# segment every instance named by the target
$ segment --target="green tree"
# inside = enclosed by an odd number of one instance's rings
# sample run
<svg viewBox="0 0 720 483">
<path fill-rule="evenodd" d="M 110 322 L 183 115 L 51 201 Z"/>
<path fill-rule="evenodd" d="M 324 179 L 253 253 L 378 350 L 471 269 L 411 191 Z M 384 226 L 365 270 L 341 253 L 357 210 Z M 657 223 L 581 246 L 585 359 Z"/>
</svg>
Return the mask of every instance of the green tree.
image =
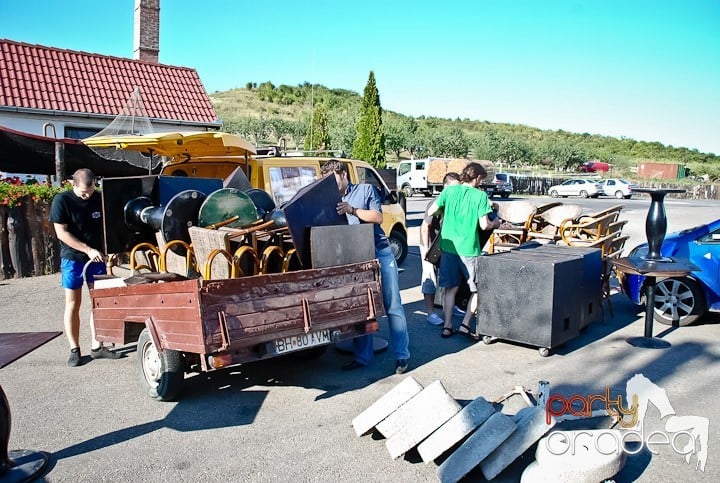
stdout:
<svg viewBox="0 0 720 483">
<path fill-rule="evenodd" d="M 330 146 L 330 142 L 328 123 L 328 115 L 327 110 L 323 104 L 317 104 L 314 109 L 311 123 L 306 134 L 304 146 L 305 150 L 313 150 L 328 149 Z"/>
<path fill-rule="evenodd" d="M 384 168 L 386 164 L 385 153 L 385 141 L 382 123 L 382 109 L 373 71 L 370 71 L 369 78 L 364 90 L 364 95 L 361 104 L 360 113 L 356 125 L 357 136 L 353 145 L 353 157 L 366 161 L 378 168 Z"/>
<path fill-rule="evenodd" d="M 444 130 L 442 134 L 445 140 L 445 151 L 448 156 L 456 158 L 463 158 L 467 156 L 469 151 L 469 140 L 463 131 L 458 127 L 452 127 L 447 130 Z"/>
<path fill-rule="evenodd" d="M 396 157 L 399 161 L 401 152 L 407 150 L 410 138 L 410 133 L 405 122 L 400 118 L 396 116 L 386 116 L 383 125 L 386 149 L 395 154 Z"/>
<path fill-rule="evenodd" d="M 295 149 L 299 149 L 300 145 L 304 145 L 304 141 L 308 128 L 310 122 L 310 118 L 307 114 L 296 120 L 289 121 L 289 125 L 290 133 L 292 137 Z"/>
<path fill-rule="evenodd" d="M 330 122 L 329 132 L 330 142 L 329 148 L 345 151 L 347 155 L 350 155 L 356 134 L 354 122 L 354 118 L 344 111 L 342 112 L 331 112 L 329 116 Z"/>
</svg>

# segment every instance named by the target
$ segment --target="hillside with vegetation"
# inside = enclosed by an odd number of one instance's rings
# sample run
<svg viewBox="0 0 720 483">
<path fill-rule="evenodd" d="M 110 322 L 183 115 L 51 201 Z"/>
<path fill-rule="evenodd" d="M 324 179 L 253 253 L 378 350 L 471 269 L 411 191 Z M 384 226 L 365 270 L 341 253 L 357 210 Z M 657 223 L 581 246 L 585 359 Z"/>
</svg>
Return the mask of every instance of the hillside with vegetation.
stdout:
<svg viewBox="0 0 720 483">
<path fill-rule="evenodd" d="M 461 158 L 488 159 L 505 168 L 519 170 L 574 171 L 582 163 L 593 159 L 611 163 L 614 174 L 632 177 L 639 162 L 675 163 L 685 165 L 693 176 L 704 176 L 716 180 L 720 179 L 720 156 L 682 147 L 666 146 L 658 142 L 647 142 L 586 133 L 574 133 L 561 130 L 543 130 L 528 126 L 457 118 L 413 117 L 381 109 L 386 161 L 390 165 L 401 159 L 435 156 Z M 244 87 L 209 95 L 217 112 L 223 122 L 223 130 L 242 135 L 257 145 L 278 144 L 291 149 L 328 149 L 341 150 L 352 157 L 363 97 L 355 92 L 304 83 L 296 86 L 274 85 L 270 82 L 249 83 Z"/>
</svg>

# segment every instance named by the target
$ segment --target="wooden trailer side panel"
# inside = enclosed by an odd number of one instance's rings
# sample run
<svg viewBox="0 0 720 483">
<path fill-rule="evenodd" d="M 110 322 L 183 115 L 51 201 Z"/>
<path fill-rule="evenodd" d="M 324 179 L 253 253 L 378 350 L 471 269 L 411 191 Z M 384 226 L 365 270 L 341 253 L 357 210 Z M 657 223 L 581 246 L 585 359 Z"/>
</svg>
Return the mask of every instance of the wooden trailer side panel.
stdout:
<svg viewBox="0 0 720 483">
<path fill-rule="evenodd" d="M 209 352 L 253 346 L 280 338 L 329 328 L 349 330 L 351 325 L 372 321 L 384 313 L 382 299 L 379 264 L 376 259 L 371 261 L 332 267 L 217 281 L 202 282 L 201 293 L 201 308 L 206 346 Z"/>
<path fill-rule="evenodd" d="M 128 330 L 126 323 L 145 324 L 146 320 L 151 318 L 159 338 L 160 346 L 164 349 L 171 349 L 185 352 L 204 353 L 205 349 L 198 295 L 199 281 L 195 280 L 155 283 L 92 290 L 93 312 L 98 340 L 119 343 L 129 343 L 135 340 L 128 340 L 128 334 L 138 332 Z"/>
</svg>

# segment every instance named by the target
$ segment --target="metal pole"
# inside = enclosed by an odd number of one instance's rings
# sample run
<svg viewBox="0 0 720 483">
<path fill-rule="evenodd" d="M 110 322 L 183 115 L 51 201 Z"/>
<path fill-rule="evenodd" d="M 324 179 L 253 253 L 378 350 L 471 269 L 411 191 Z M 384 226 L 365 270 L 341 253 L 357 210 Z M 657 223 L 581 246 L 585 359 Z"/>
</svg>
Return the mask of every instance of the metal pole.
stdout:
<svg viewBox="0 0 720 483">
<path fill-rule="evenodd" d="M 653 329 L 654 313 L 656 282 L 656 278 L 648 276 L 646 279 L 646 311 L 645 316 L 644 337 L 650 338 L 653 337 Z"/>
<path fill-rule="evenodd" d="M 60 142 L 55 142 L 55 173 L 58 184 L 61 184 L 64 179 L 65 181 L 65 148 L 64 143 Z"/>
</svg>

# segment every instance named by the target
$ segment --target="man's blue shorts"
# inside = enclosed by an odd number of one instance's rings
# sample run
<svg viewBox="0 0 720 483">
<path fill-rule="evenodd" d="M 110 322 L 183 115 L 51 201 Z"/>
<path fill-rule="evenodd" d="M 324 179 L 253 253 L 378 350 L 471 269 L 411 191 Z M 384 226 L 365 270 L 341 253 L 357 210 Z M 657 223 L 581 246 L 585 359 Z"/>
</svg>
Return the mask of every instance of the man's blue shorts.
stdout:
<svg viewBox="0 0 720 483">
<path fill-rule="evenodd" d="M 463 280 L 467 281 L 471 293 L 477 292 L 475 281 L 475 269 L 478 257 L 467 257 L 449 253 L 442 252 L 438 274 L 438 286 L 445 288 L 458 287 Z"/>
<path fill-rule="evenodd" d="M 62 284 L 63 288 L 74 290 L 81 288 L 83 285 L 83 270 L 86 262 L 75 261 L 66 259 L 61 259 L 61 264 Z M 85 278 L 88 284 L 93 283 L 95 275 L 102 275 L 106 274 L 106 266 L 104 262 L 93 262 L 88 267 L 85 274 Z"/>
</svg>

